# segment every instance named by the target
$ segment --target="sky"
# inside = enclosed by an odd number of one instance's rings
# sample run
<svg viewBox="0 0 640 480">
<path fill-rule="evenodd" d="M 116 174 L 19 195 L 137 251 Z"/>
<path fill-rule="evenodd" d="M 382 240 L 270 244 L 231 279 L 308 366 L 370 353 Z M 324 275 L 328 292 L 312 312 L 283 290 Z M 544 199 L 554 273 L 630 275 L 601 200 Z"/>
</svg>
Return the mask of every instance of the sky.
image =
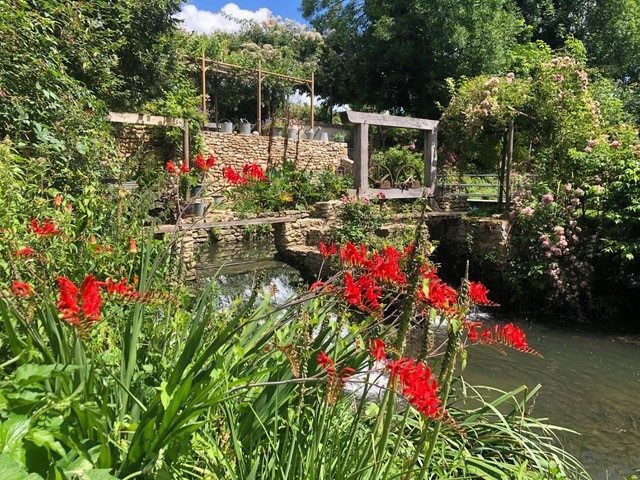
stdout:
<svg viewBox="0 0 640 480">
<path fill-rule="evenodd" d="M 188 30 L 209 33 L 216 31 L 236 31 L 239 27 L 238 23 L 228 17 L 263 21 L 275 16 L 294 20 L 301 23 L 305 23 L 298 10 L 299 6 L 299 0 L 233 0 L 232 2 L 223 0 L 188 0 L 177 17 L 184 21 L 183 26 Z"/>
</svg>

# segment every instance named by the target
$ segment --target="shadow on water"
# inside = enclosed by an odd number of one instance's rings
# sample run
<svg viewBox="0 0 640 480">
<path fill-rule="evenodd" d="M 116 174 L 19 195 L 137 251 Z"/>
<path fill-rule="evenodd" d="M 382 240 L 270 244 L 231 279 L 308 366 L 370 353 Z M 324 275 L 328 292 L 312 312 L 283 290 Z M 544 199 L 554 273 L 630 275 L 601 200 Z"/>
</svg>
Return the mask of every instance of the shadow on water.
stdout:
<svg viewBox="0 0 640 480">
<path fill-rule="evenodd" d="M 534 413 L 537 417 L 548 418 L 549 422 L 580 432 L 582 436 L 564 435 L 561 439 L 566 448 L 581 459 L 587 469 L 595 479 L 620 479 L 640 467 L 640 337 L 616 335 L 588 331 L 577 327 L 561 326 L 552 318 L 530 320 L 495 308 L 478 312 L 478 317 L 488 326 L 497 323 L 515 322 L 525 330 L 531 346 L 543 354 L 543 358 L 512 351 L 505 355 L 488 346 L 470 346 L 468 367 L 464 372 L 465 379 L 471 384 L 488 385 L 507 390 L 526 385 L 532 387 L 542 383 L 542 390 L 535 403 Z M 275 291 L 274 302 L 283 302 L 306 286 L 299 273 L 291 267 L 276 260 L 274 248 L 267 242 L 210 250 L 200 269 L 200 277 L 204 279 L 219 271 L 217 279 L 221 292 L 220 305 L 227 305 L 236 297 L 248 297 L 254 287 Z"/>
</svg>

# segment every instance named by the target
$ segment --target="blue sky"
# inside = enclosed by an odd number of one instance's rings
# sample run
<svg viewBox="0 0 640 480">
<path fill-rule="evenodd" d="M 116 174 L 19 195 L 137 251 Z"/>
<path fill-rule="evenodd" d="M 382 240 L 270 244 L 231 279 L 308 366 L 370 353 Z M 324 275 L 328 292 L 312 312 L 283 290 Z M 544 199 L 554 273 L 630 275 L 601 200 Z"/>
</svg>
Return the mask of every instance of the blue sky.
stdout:
<svg viewBox="0 0 640 480">
<path fill-rule="evenodd" d="M 295 20 L 303 23 L 304 21 L 299 12 L 299 0 L 189 0 L 186 2 L 196 5 L 201 10 L 206 10 L 216 12 L 221 10 L 227 3 L 234 3 L 242 9 L 255 11 L 261 8 L 266 8 L 273 12 L 275 15 Z"/>
</svg>

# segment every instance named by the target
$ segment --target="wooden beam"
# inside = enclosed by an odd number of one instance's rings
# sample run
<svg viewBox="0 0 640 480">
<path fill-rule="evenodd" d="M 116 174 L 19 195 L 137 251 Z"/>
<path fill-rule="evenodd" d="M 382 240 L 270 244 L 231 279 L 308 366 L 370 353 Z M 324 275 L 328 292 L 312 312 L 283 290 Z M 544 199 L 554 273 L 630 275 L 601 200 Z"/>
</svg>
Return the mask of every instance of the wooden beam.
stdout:
<svg viewBox="0 0 640 480">
<path fill-rule="evenodd" d="M 436 187 L 437 169 L 437 128 L 425 131 L 424 136 L 424 148 L 423 152 L 424 164 L 424 186 L 428 189 L 430 197 L 434 195 Z"/>
<path fill-rule="evenodd" d="M 278 217 L 273 217 L 257 218 L 219 222 L 199 222 L 191 224 L 189 223 L 181 224 L 178 229 L 182 231 L 193 229 L 207 229 L 242 226 L 252 225 L 275 224 L 292 222 L 302 218 L 302 215 L 290 215 L 292 216 Z M 156 226 L 155 233 L 165 234 L 174 232 L 177 228 L 174 224 Z"/>
<path fill-rule="evenodd" d="M 510 123 L 508 132 L 507 151 L 505 182 L 505 211 L 509 211 L 511 200 L 511 185 L 512 169 L 514 149 L 514 130 L 515 132 L 514 120 L 512 119 Z"/>
<path fill-rule="evenodd" d="M 424 195 L 425 188 L 407 189 L 383 189 L 369 188 L 364 191 L 360 190 L 359 195 L 365 195 L 371 199 L 375 198 L 383 195 L 385 199 L 409 199 L 420 198 Z M 348 191 L 349 195 L 356 195 L 359 190 L 352 189 Z"/>
<path fill-rule="evenodd" d="M 261 61 L 259 61 L 258 72 L 257 98 L 257 120 L 256 124 L 259 134 L 262 134 L 262 80 Z"/>
<path fill-rule="evenodd" d="M 356 129 L 354 143 L 354 180 L 356 189 L 359 195 L 366 195 L 369 188 L 369 168 L 368 164 L 369 156 L 369 125 L 365 123 L 355 125 Z"/>
<path fill-rule="evenodd" d="M 147 125 L 164 126 L 184 128 L 184 124 L 185 120 L 181 118 L 176 118 L 133 113 L 123 113 L 109 112 L 108 117 L 109 121 L 117 123 L 134 124 Z"/>
<path fill-rule="evenodd" d="M 359 112 L 353 111 L 347 111 L 346 116 L 351 123 L 360 124 L 365 124 L 393 127 L 418 129 L 423 130 L 433 130 L 437 128 L 439 121 L 434 120 L 395 116 L 383 114 Z"/>
<path fill-rule="evenodd" d="M 189 137 L 189 122 L 185 118 L 183 126 L 183 163 L 189 167 L 190 160 Z"/>
<path fill-rule="evenodd" d="M 310 101 L 310 117 L 311 129 L 313 132 L 315 121 L 315 104 L 314 106 L 315 98 L 314 100 L 315 94 L 315 72 L 312 72 L 311 77 L 310 94 L 311 92 Z"/>
<path fill-rule="evenodd" d="M 208 121 L 208 117 L 206 95 L 206 69 L 207 69 L 205 60 L 205 53 L 204 48 L 202 52 L 201 67 L 201 75 L 202 97 L 202 111 L 205 118 L 205 123 L 209 122 Z"/>
</svg>

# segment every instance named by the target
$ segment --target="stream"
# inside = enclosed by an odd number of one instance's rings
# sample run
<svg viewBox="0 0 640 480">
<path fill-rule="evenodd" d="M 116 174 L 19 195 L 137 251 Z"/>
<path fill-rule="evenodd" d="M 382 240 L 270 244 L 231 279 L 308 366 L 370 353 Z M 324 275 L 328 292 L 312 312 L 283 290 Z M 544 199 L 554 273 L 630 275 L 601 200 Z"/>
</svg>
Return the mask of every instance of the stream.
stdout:
<svg viewBox="0 0 640 480">
<path fill-rule="evenodd" d="M 640 336 L 610 334 L 591 331 L 579 326 L 563 326 L 554 318 L 527 318 L 502 312 L 498 309 L 484 309 L 477 314 L 487 326 L 497 323 L 515 322 L 525 330 L 530 346 L 542 354 L 543 358 L 512 351 L 504 355 L 490 347 L 478 345 L 470 348 L 468 365 L 463 374 L 467 382 L 478 385 L 489 385 L 509 391 L 524 384 L 533 387 L 542 383 L 542 390 L 535 403 L 534 416 L 549 418 L 549 423 L 563 426 L 581 433 L 581 435 L 564 435 L 561 439 L 566 449 L 579 458 L 594 479 L 621 479 L 640 468 Z M 222 293 L 220 301 L 223 306 L 239 296 L 248 296 L 253 286 L 271 289 L 275 294 L 274 302 L 282 302 L 306 286 L 297 271 L 291 267 L 274 259 L 274 252 L 266 241 L 229 250 L 212 248 L 200 268 L 201 279 L 216 275 Z"/>
</svg>

